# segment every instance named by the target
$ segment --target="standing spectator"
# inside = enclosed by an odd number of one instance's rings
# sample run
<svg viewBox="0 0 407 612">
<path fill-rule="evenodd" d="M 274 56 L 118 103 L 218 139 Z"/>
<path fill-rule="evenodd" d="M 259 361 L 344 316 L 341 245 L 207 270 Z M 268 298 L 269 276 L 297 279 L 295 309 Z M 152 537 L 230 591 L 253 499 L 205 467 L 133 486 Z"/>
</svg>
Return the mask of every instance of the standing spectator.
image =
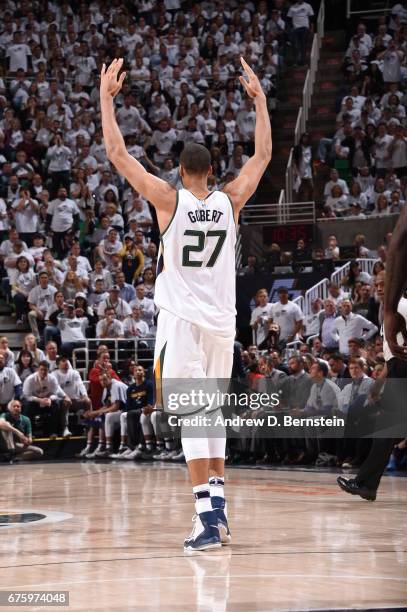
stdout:
<svg viewBox="0 0 407 612">
<path fill-rule="evenodd" d="M 47 214 L 47 231 L 52 230 L 53 246 L 59 259 L 63 259 L 68 249 L 65 243 L 65 238 L 69 230 L 74 229 L 78 229 L 79 221 L 79 210 L 75 202 L 67 197 L 67 190 L 64 186 L 58 189 L 58 195 L 57 199 L 51 201 L 48 207 Z"/>
<path fill-rule="evenodd" d="M 28 317 L 30 327 L 36 339 L 40 340 L 40 334 L 39 327 L 44 327 L 45 317 L 50 307 L 53 303 L 53 297 L 57 290 L 57 289 L 49 284 L 49 278 L 47 272 L 44 271 L 39 274 L 39 284 L 30 291 L 28 295 L 29 312 Z"/>
<path fill-rule="evenodd" d="M 20 199 L 15 201 L 12 206 L 16 228 L 19 233 L 21 239 L 30 247 L 33 245 L 33 239 L 38 229 L 38 218 L 39 206 L 37 201 L 32 198 L 28 189 L 20 189 Z"/>
<path fill-rule="evenodd" d="M 310 23 L 310 17 L 314 17 L 314 12 L 312 6 L 303 0 L 296 0 L 287 13 L 287 17 L 292 20 L 293 31 L 292 33 L 295 57 L 296 64 L 303 66 L 306 62 L 306 52 L 310 31 L 312 32 L 312 26 Z"/>
<path fill-rule="evenodd" d="M 272 305 L 268 300 L 268 293 L 266 289 L 261 289 L 257 291 L 255 298 L 257 304 L 255 309 L 252 311 L 250 324 L 255 335 L 254 342 L 260 349 L 264 348 L 269 332 L 269 328 L 272 321 Z"/>
<path fill-rule="evenodd" d="M 293 160 L 295 165 L 294 169 L 297 177 L 298 195 L 298 201 L 303 202 L 313 201 L 313 157 L 312 148 L 310 142 L 310 137 L 308 133 L 301 134 L 300 143 L 293 148 Z"/>
<path fill-rule="evenodd" d="M 339 351 L 344 355 L 349 355 L 349 348 L 348 343 L 350 339 L 357 338 L 368 340 L 377 333 L 378 327 L 360 315 L 352 312 L 352 302 L 348 299 L 344 299 L 340 304 L 341 315 L 336 318 L 333 334 L 336 334 L 339 344 Z"/>
<path fill-rule="evenodd" d="M 280 329 L 280 334 L 279 339 L 285 343 L 290 342 L 296 339 L 302 328 L 303 314 L 299 306 L 289 300 L 288 290 L 284 287 L 280 287 L 278 290 L 279 301 L 273 304 L 272 303 L 271 314 L 272 322 L 278 325 Z"/>
<path fill-rule="evenodd" d="M 64 145 L 63 140 L 63 132 L 59 131 L 55 137 L 53 146 L 49 147 L 47 153 L 47 157 L 49 161 L 48 167 L 48 171 L 52 184 L 52 195 L 54 196 L 60 186 L 63 185 L 66 193 L 69 188 L 70 180 L 70 174 L 72 163 L 72 154 L 70 148 Z"/>
</svg>

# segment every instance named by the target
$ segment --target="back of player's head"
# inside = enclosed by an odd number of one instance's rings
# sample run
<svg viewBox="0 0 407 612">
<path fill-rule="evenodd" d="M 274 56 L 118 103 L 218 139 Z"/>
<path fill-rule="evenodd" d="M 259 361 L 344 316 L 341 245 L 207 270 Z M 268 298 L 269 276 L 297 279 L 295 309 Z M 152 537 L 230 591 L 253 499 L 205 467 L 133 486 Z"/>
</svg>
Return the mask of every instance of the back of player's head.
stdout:
<svg viewBox="0 0 407 612">
<path fill-rule="evenodd" d="M 187 143 L 185 146 L 180 155 L 180 165 L 187 174 L 196 175 L 207 175 L 211 166 L 211 159 L 210 152 L 202 145 L 195 143 Z"/>
</svg>

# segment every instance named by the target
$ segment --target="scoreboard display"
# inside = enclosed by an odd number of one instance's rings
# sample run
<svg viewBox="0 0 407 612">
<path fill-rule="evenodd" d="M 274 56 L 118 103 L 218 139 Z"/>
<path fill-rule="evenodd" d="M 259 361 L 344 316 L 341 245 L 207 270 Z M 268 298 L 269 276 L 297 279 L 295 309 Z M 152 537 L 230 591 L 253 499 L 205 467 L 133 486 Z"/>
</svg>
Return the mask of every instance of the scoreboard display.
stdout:
<svg viewBox="0 0 407 612">
<path fill-rule="evenodd" d="M 294 225 L 274 226 L 267 226 L 263 228 L 263 240 L 264 244 L 269 245 L 276 242 L 281 247 L 295 245 L 299 239 L 303 239 L 307 243 L 311 243 L 314 237 L 313 234 L 314 224 L 292 224 Z"/>
</svg>

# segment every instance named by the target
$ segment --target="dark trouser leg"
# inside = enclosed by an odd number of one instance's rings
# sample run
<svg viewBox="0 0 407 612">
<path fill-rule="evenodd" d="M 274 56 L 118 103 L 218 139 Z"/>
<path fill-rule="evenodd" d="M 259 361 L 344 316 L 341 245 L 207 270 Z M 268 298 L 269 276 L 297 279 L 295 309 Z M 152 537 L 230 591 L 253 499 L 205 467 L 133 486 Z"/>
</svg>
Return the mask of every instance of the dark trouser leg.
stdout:
<svg viewBox="0 0 407 612">
<path fill-rule="evenodd" d="M 48 409 L 50 413 L 50 433 L 61 434 L 66 424 L 66 408 L 64 409 L 61 402 L 57 400 L 53 400 L 50 407 Z"/>
<path fill-rule="evenodd" d="M 395 439 L 377 438 L 372 441 L 372 446 L 369 454 L 360 469 L 357 475 L 357 481 L 370 489 L 376 490 L 378 487 L 394 446 Z"/>
<path fill-rule="evenodd" d="M 141 410 L 132 410 L 127 412 L 127 420 L 128 440 L 129 446 L 134 449 L 140 442 L 143 438 L 140 425 L 140 418 Z"/>
<path fill-rule="evenodd" d="M 66 232 L 53 232 L 53 248 L 56 253 L 58 259 L 60 259 L 60 260 L 64 258 L 67 251 L 65 244 L 65 240 Z"/>
<path fill-rule="evenodd" d="M 13 301 L 15 306 L 17 319 L 21 319 L 28 311 L 28 304 L 26 296 L 20 293 L 16 293 L 13 298 Z"/>
<path fill-rule="evenodd" d="M 50 341 L 52 341 L 56 342 L 59 347 L 61 342 L 61 341 L 59 329 L 55 326 L 51 325 L 47 325 L 44 330 L 44 341 L 45 345 Z"/>
<path fill-rule="evenodd" d="M 295 32 L 298 38 L 298 63 L 303 66 L 306 62 L 306 54 L 308 38 L 309 33 L 308 29 L 304 27 L 305 28 L 298 28 Z"/>
<path fill-rule="evenodd" d="M 387 362 L 388 376 L 381 403 L 383 411 L 377 423 L 376 429 L 386 429 L 389 425 L 401 421 L 401 416 L 405 411 L 405 383 L 401 382 L 397 385 L 397 379 L 407 379 L 407 363 L 394 358 Z M 363 463 L 356 477 L 358 482 L 371 489 L 377 489 L 387 464 L 395 443 L 395 438 L 380 438 L 378 437 L 373 439 L 371 449 L 366 459 Z"/>
</svg>

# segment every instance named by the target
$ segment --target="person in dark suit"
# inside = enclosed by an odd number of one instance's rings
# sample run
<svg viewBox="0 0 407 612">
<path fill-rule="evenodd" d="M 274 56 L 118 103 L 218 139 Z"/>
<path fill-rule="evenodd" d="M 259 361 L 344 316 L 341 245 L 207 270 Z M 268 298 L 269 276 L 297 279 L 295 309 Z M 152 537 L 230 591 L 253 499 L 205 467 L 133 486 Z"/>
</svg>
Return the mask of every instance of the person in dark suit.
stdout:
<svg viewBox="0 0 407 612">
<path fill-rule="evenodd" d="M 403 379 L 407 379 L 407 300 L 404 296 L 407 286 L 407 278 L 404 267 L 407 255 L 407 209 L 403 209 L 396 226 L 389 246 L 384 288 L 383 284 L 377 287 L 378 298 L 383 298 L 384 326 L 384 353 L 386 364 L 383 375 L 376 382 L 376 388 L 371 393 L 372 399 L 377 399 L 379 388 L 385 384 L 383 394 L 380 400 L 381 408 L 376 425 L 376 432 L 391 426 L 397 425 L 401 433 L 401 418 L 405 419 L 405 384 Z M 359 470 L 355 478 L 348 479 L 341 477 L 337 478 L 338 485 L 346 492 L 371 501 L 375 501 L 380 481 L 389 459 L 395 442 L 394 438 L 374 437 L 369 454 Z"/>
</svg>

